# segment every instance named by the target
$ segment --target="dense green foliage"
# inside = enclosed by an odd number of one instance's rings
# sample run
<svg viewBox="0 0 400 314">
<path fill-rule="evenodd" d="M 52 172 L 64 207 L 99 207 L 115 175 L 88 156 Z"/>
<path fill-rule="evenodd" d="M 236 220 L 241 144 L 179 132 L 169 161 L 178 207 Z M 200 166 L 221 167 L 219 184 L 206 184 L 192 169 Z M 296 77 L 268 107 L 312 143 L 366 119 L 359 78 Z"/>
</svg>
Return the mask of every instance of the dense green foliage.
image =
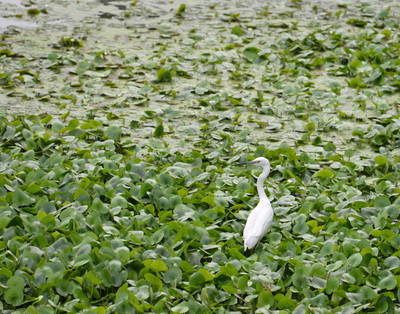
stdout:
<svg viewBox="0 0 400 314">
<path fill-rule="evenodd" d="M 327 146 L 325 153 L 317 157 L 305 153 L 299 154 L 289 147 L 269 151 L 259 147 L 255 154 L 268 157 L 274 166 L 269 192 L 277 216 L 272 230 L 250 258 L 243 256 L 241 233 L 248 209 L 256 204 L 254 186 L 248 172 L 245 178 L 236 166 L 197 150 L 185 153 L 171 153 L 158 138 L 148 142 L 146 155 L 140 157 L 134 145 L 121 141 L 119 129 L 112 126 L 106 127 L 96 120 L 63 122 L 48 116 L 28 116 L 9 121 L 3 117 L 0 124 L 1 144 L 0 226 L 1 234 L 1 278 L 4 309 L 24 307 L 34 304 L 40 313 L 55 310 L 71 312 L 92 308 L 95 313 L 144 311 L 207 312 L 211 310 L 244 311 L 257 308 L 303 311 L 307 309 L 371 309 L 378 312 L 390 312 L 398 305 L 399 289 L 400 246 L 399 223 L 399 159 L 393 160 L 380 156 L 366 165 L 357 164 Z M 229 150 L 220 150 L 221 155 L 229 154 Z"/>
<path fill-rule="evenodd" d="M 314 4 L 292 1 L 283 6 L 281 1 L 270 1 L 270 7 L 258 7 L 258 2 L 219 1 L 213 4 L 182 4 L 151 0 L 110 7 L 111 21 L 92 18 L 103 12 L 97 2 L 70 2 L 68 10 L 54 1 L 43 7 L 33 4 L 22 14 L 40 23 L 58 23 L 65 11 L 74 12 L 73 30 L 54 27 L 4 32 L 0 50 L 0 104 L 4 114 L 0 114 L 0 310 L 4 313 L 233 313 L 352 313 L 356 312 L 395 313 L 400 308 L 400 128 L 399 99 L 400 79 L 399 10 L 380 3 Z M 276 215 L 271 229 L 250 257 L 243 256 L 242 230 L 249 212 L 257 203 L 255 179 L 260 169 L 238 167 L 235 163 L 260 156 L 268 157 L 273 168 L 265 187 Z"/>
</svg>

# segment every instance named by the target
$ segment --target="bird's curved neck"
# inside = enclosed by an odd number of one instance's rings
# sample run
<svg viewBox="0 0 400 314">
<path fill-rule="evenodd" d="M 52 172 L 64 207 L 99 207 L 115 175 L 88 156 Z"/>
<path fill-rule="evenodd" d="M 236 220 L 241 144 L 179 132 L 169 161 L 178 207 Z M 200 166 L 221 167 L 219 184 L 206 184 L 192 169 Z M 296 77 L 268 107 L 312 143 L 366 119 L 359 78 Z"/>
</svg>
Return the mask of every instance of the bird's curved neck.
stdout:
<svg viewBox="0 0 400 314">
<path fill-rule="evenodd" d="M 270 172 L 270 166 L 265 166 L 263 169 L 263 171 L 257 180 L 257 188 L 260 200 L 262 199 L 266 199 L 267 197 L 264 188 L 264 183 Z"/>
</svg>

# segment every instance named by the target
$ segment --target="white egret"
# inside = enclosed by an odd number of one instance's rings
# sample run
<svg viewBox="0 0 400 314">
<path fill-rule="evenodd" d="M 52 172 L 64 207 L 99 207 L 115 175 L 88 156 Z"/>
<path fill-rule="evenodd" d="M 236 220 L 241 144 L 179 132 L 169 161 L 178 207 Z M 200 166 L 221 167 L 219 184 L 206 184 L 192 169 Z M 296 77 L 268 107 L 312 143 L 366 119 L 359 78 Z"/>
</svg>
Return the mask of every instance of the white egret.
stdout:
<svg viewBox="0 0 400 314">
<path fill-rule="evenodd" d="M 258 157 L 252 161 L 239 163 L 239 165 L 243 165 L 252 164 L 262 166 L 263 171 L 257 180 L 257 188 L 259 196 L 259 202 L 257 206 L 251 211 L 249 215 L 245 226 L 243 235 L 244 237 L 244 250 L 250 249 L 254 248 L 257 244 L 264 236 L 268 231 L 272 223 L 273 217 L 273 210 L 270 202 L 268 198 L 265 193 L 263 185 L 265 180 L 270 172 L 270 164 L 269 160 L 263 157 Z"/>
</svg>

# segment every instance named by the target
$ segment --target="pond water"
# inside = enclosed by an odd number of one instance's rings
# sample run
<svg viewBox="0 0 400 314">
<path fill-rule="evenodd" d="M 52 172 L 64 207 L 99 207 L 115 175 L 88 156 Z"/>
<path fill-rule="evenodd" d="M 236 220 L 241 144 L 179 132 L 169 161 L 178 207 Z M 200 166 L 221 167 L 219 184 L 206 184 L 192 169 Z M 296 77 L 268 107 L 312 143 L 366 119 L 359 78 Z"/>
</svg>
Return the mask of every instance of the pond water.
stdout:
<svg viewBox="0 0 400 314">
<path fill-rule="evenodd" d="M 320 51 L 307 46 L 307 39 L 317 34 L 316 41 L 326 42 L 333 33 L 339 38 L 345 38 L 351 50 L 356 43 L 356 37 L 373 29 L 355 27 L 346 22 L 353 19 L 372 21 L 378 12 L 389 15 L 385 23 L 398 19 L 400 8 L 396 1 L 365 2 L 356 4 L 352 1 L 229 1 L 148 1 L 34 1 L 0 0 L 3 10 L 0 17 L 0 31 L 4 36 L 1 49 L 8 49 L 13 55 L 1 64 L 8 74 L 7 88 L 0 95 L 0 109 L 7 113 L 48 113 L 57 116 L 70 111 L 70 117 L 96 117 L 110 123 L 140 126 L 140 130 L 134 130 L 137 142 L 150 137 L 160 120 L 164 122 L 166 136 L 164 140 L 170 145 L 191 147 L 194 140 L 198 140 L 214 121 L 220 121 L 212 134 L 217 142 L 227 136 L 242 136 L 241 140 L 273 147 L 286 143 L 293 145 L 310 129 L 316 128 L 314 134 L 345 149 L 354 138 L 348 135 L 358 128 L 366 129 L 372 126 L 378 115 L 376 103 L 382 102 L 377 89 L 357 89 L 348 87 L 346 75 L 332 75 L 329 71 L 337 70 L 341 64 L 333 64 L 325 68 L 309 67 L 310 57 L 321 59 L 344 52 L 334 47 Z M 174 75 L 171 82 L 157 83 L 157 72 L 162 66 L 173 70 Z M 249 47 L 267 59 L 264 66 L 251 61 L 251 50 L 245 60 L 242 53 Z M 385 100 L 390 106 L 396 102 L 397 95 L 388 95 Z M 39 10 L 38 14 L 28 15 L 29 8 Z M 315 146 L 305 146 L 301 148 L 315 150 Z M 338 95 L 332 86 L 337 86 L 340 90 Z"/>
</svg>

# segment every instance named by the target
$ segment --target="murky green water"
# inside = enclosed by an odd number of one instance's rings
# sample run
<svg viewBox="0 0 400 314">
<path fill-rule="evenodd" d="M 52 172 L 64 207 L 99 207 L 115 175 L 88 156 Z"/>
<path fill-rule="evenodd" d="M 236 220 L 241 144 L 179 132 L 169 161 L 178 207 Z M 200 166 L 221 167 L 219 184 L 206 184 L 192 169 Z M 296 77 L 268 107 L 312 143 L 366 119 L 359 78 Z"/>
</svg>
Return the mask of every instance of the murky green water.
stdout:
<svg viewBox="0 0 400 314">
<path fill-rule="evenodd" d="M 346 20 L 353 18 L 367 19 L 380 10 L 391 7 L 390 14 L 395 18 L 399 16 L 399 5 L 393 1 L 367 2 L 355 5 L 352 1 L 270 1 L 267 6 L 265 1 L 137 1 L 40 1 L 36 2 L 1 0 L 6 7 L 0 18 L 0 30 L 3 34 L 2 49 L 8 49 L 13 56 L 2 56 L 1 65 L 13 82 L 0 95 L 0 109 L 8 114 L 27 113 L 47 113 L 57 116 L 70 111 L 70 117 L 96 117 L 107 123 L 124 125 L 135 141 L 141 143 L 151 137 L 156 126 L 162 121 L 166 132 L 164 139 L 171 147 L 191 149 L 193 145 L 208 137 L 215 147 L 228 136 L 239 142 L 275 147 L 284 142 L 292 146 L 303 137 L 311 121 L 317 130 L 311 137 L 321 136 L 323 141 L 331 141 L 343 150 L 354 145 L 351 133 L 357 128 L 369 128 L 377 116 L 376 105 L 382 98 L 376 89 L 358 90 L 347 86 L 347 76 L 333 76 L 325 70 L 300 68 L 295 76 L 286 74 L 284 61 L 275 50 L 281 51 L 283 43 L 305 38 L 316 32 L 328 37 L 331 32 L 346 35 L 369 31 L 346 24 Z M 268 56 L 269 61 L 267 66 L 243 62 L 242 51 L 247 47 L 255 47 Z M 171 83 L 156 83 L 158 69 L 164 66 L 172 68 L 176 72 Z M 81 41 L 82 47 L 62 47 L 59 42 L 63 38 Z M 397 94 L 386 96 L 385 101 L 390 104 L 397 103 Z M 331 84 L 338 84 L 341 89 L 339 96 L 332 91 Z M 320 147 L 304 145 L 301 149 L 319 151 Z M 340 119 L 336 107 L 345 115 L 354 118 Z M 181 15 L 175 14 L 181 5 L 187 6 Z M 243 35 L 233 33 L 234 26 L 242 29 Z M 37 14 L 28 14 L 29 9 L 38 10 Z M 333 51 L 324 51 L 321 56 L 328 56 Z M 140 128 L 130 130 L 132 123 Z"/>
</svg>

